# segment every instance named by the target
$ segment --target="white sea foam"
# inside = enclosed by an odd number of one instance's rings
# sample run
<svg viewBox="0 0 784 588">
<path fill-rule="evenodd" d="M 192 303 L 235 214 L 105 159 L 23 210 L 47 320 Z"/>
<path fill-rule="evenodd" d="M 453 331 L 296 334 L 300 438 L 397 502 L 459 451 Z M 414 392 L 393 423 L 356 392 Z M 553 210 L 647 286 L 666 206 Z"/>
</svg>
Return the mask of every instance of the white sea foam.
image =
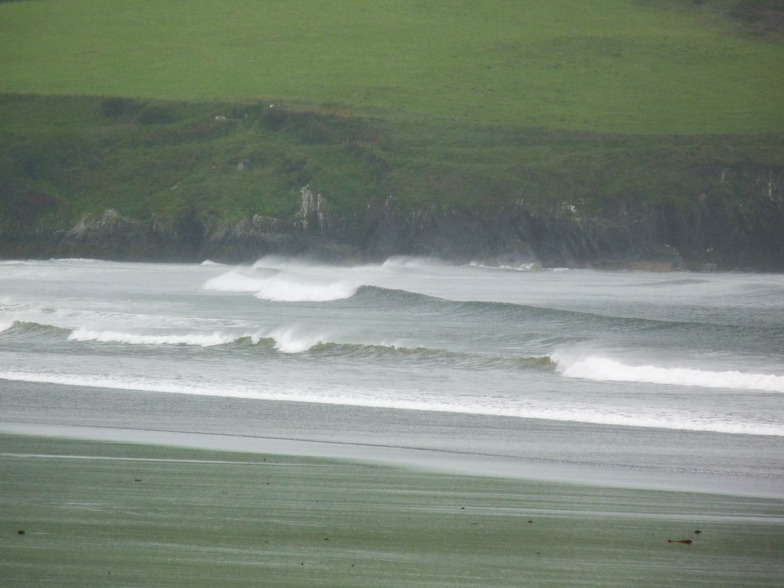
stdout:
<svg viewBox="0 0 784 588">
<path fill-rule="evenodd" d="M 358 281 L 339 277 L 335 278 L 306 276 L 287 272 L 276 272 L 271 275 L 259 277 L 236 271 L 231 271 L 206 281 L 202 289 L 217 291 L 245 293 L 252 293 L 260 299 L 272 301 L 289 302 L 324 302 L 351 298 L 362 284 Z"/>
<path fill-rule="evenodd" d="M 263 285 L 264 278 L 253 277 L 237 271 L 231 271 L 210 279 L 204 283 L 203 289 L 207 290 L 242 293 L 247 292 L 253 293 L 259 291 Z"/>
<path fill-rule="evenodd" d="M 522 263 L 516 266 L 505 264 L 492 265 L 479 262 L 473 261 L 469 263 L 469 267 L 474 267 L 482 269 L 505 271 L 521 271 L 525 272 L 542 269 L 540 265 L 536 263 Z"/>
<path fill-rule="evenodd" d="M 629 365 L 614 359 L 595 355 L 575 357 L 557 353 L 552 356 L 559 372 L 566 377 L 602 381 L 633 382 L 711 388 L 724 388 L 784 393 L 784 376 L 760 373 L 746 373 L 732 370 L 724 371 L 714 371 L 690 368 L 674 367 L 665 367 L 650 365 Z"/>
<path fill-rule="evenodd" d="M 236 340 L 236 336 L 229 335 L 218 332 L 208 333 L 200 333 L 153 335 L 136 334 L 112 331 L 95 331 L 82 328 L 74 330 L 69 336 L 68 340 L 84 342 L 92 341 L 106 343 L 119 343 L 135 345 L 188 345 L 205 347 L 228 344 Z"/>
<path fill-rule="evenodd" d="M 286 257 L 275 255 L 269 255 L 261 258 L 252 264 L 252 269 L 277 269 L 279 270 L 288 267 L 307 267 L 311 265 L 305 261 L 305 260 L 293 257 Z"/>
<path fill-rule="evenodd" d="M 324 342 L 323 337 L 319 335 L 309 334 L 303 334 L 293 327 L 284 327 L 272 331 L 267 334 L 266 338 L 274 339 L 275 343 L 274 346 L 276 350 L 285 353 L 301 353 L 307 351 L 313 347 Z"/>
<path fill-rule="evenodd" d="M 231 334 L 216 331 L 211 333 L 163 334 L 157 335 L 132 333 L 113 331 L 99 331 L 82 328 L 73 330 L 67 340 L 82 342 L 117 343 L 132 345 L 176 345 L 210 347 L 229 344 L 244 339 L 249 339 L 254 346 L 264 339 L 272 340 L 275 349 L 283 353 L 302 353 L 319 344 L 326 342 L 324 337 L 318 334 L 306 333 L 296 327 L 279 327 L 272 330 L 260 330 L 253 333 Z M 0 324 L 0 332 L 4 325 Z"/>
<path fill-rule="evenodd" d="M 48 372 L 24 372 L 9 370 L 0 372 L 0 379 L 11 381 L 16 381 L 97 388 L 102 388 L 122 390 L 132 390 L 150 392 L 200 394 L 208 394 L 210 389 L 194 385 L 141 377 L 81 374 L 67 374 Z"/>
<path fill-rule="evenodd" d="M 394 256 L 385 260 L 381 266 L 381 268 L 387 269 L 410 268 L 424 268 L 436 266 L 442 266 L 446 263 L 436 258 L 430 258 L 410 256 Z"/>
<path fill-rule="evenodd" d="M 426 275 L 432 278 L 434 269 L 439 271 L 452 267 L 433 259 L 410 257 L 393 257 L 381 264 L 350 266 L 340 266 L 320 265 L 299 260 L 267 256 L 254 263 L 252 267 L 236 268 L 222 275 L 209 279 L 202 287 L 207 290 L 255 294 L 259 299 L 283 302 L 326 302 L 351 298 L 360 287 L 367 286 L 418 291 L 417 284 L 421 285 L 421 276 Z"/>
<path fill-rule="evenodd" d="M 565 405 L 539 401 L 496 402 L 491 399 L 480 400 L 476 397 L 470 400 L 446 396 L 435 398 L 415 392 L 389 390 L 370 392 L 349 387 L 342 389 L 327 388 L 311 389 L 258 386 L 234 382 L 185 381 L 136 375 L 114 375 L 40 373 L 0 370 L 0 380 L 19 381 L 60 385 L 154 392 L 298 402 L 422 411 L 432 411 L 607 425 L 769 436 L 784 436 L 784 426 L 772 423 L 747 422 L 730 416 L 687 413 L 671 409 L 642 412 L 620 410 L 610 406 L 595 407 L 569 403 Z"/>
<path fill-rule="evenodd" d="M 344 280 L 328 281 L 321 281 L 298 278 L 286 275 L 272 277 L 264 281 L 256 293 L 257 297 L 264 300 L 290 302 L 324 302 L 345 299 L 349 298 L 355 294 L 360 284 Z"/>
<path fill-rule="evenodd" d="M 0 322 L 0 332 L 6 331 L 7 330 L 14 326 L 15 322 L 16 321 L 12 321 L 8 322 Z"/>
</svg>

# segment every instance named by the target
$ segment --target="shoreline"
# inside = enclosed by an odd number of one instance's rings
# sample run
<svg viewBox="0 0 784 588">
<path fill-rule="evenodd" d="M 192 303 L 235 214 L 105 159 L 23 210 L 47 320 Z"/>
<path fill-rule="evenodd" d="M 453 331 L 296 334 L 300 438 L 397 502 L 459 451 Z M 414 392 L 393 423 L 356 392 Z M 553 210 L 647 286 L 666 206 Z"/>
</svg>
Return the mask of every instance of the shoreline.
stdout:
<svg viewBox="0 0 784 588">
<path fill-rule="evenodd" d="M 427 586 L 565 586 L 588 583 L 604 586 L 732 585 L 773 586 L 784 574 L 784 500 L 649 490 L 637 490 L 438 472 L 345 460 L 128 443 L 0 434 L 3 499 L 0 505 L 0 574 L 10 586 L 55 582 L 60 585 L 189 586 L 234 585 Z"/>
<path fill-rule="evenodd" d="M 629 468 L 613 468 L 605 464 L 587 464 L 466 452 L 444 449 L 423 448 L 341 441 L 319 441 L 307 439 L 106 427 L 102 426 L 60 425 L 33 423 L 15 423 L 0 421 L 0 435 L 9 435 L 90 442 L 232 453 L 265 454 L 322 460 L 338 460 L 373 466 L 400 468 L 435 475 L 453 475 L 552 484 L 582 486 L 610 489 L 664 492 L 678 492 L 775 500 L 784 499 L 784 487 L 775 480 L 730 480 L 725 476 L 718 479 L 710 476 L 680 473 L 676 476 L 670 472 Z"/>
<path fill-rule="evenodd" d="M 784 452 L 784 438 L 617 426 L 493 416 L 267 400 L 258 400 L 5 381 L 0 399 L 0 431 L 128 442 L 146 442 L 212 449 L 280 453 L 400 465 L 434 471 L 523 479 L 527 478 L 610 486 L 784 498 L 784 479 L 779 449 Z"/>
<path fill-rule="evenodd" d="M 8 585 L 237 586 L 286 586 L 397 587 L 403 585 L 452 586 L 701 586 L 771 586 L 784 577 L 784 489 L 776 448 L 781 438 L 615 427 L 514 418 L 212 397 L 6 382 L 0 400 L 0 575 Z"/>
</svg>

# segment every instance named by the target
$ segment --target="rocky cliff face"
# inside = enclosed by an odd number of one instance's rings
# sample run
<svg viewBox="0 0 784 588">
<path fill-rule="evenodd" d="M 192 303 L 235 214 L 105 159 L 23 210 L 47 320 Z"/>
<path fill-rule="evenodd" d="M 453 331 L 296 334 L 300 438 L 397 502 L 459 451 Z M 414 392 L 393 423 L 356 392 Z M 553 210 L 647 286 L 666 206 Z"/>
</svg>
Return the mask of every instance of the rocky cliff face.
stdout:
<svg viewBox="0 0 784 588">
<path fill-rule="evenodd" d="M 0 255 L 7 257 L 85 257 L 124 260 L 249 262 L 267 254 L 301 255 L 334 262 L 378 261 L 394 255 L 432 256 L 452 261 L 552 267 L 589 267 L 613 269 L 693 270 L 739 270 L 784 271 L 784 169 L 717 169 L 717 180 L 712 188 L 677 206 L 670 203 L 644 204 L 618 199 L 606 202 L 600 210 L 586 211 L 566 201 L 541 205 L 521 200 L 499 210 L 425 207 L 403 211 L 393 197 L 368 204 L 367 208 L 348 217 L 331 213 L 328 198 L 306 186 L 300 190 L 300 211 L 289 220 L 255 215 L 232 225 L 209 225 L 192 209 L 172 218 L 141 222 L 108 209 L 101 217 L 86 217 L 66 233 L 30 232 L 0 241 Z M 736 198 L 741 185 L 747 197 Z"/>
</svg>

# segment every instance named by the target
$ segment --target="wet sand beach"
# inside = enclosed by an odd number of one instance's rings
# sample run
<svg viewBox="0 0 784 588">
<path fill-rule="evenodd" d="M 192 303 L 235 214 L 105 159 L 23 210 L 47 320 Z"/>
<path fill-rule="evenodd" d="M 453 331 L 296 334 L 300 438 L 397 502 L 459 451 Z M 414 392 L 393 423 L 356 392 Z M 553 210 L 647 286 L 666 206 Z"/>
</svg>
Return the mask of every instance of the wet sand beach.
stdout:
<svg viewBox="0 0 784 588">
<path fill-rule="evenodd" d="M 459 475 L 341 459 L 219 451 L 149 444 L 1 434 L 0 571 L 5 585 L 263 586 L 588 586 L 774 586 L 784 577 L 784 500 L 683 492 L 628 489 L 493 477 Z"/>
<path fill-rule="evenodd" d="M 750 457 L 779 438 L 731 435 L 732 446 L 721 445 L 728 436 L 704 434 L 679 436 L 667 431 L 586 427 L 542 421 L 245 400 L 117 391 L 6 382 L 0 400 L 0 574 L 4 586 L 217 586 L 775 586 L 784 575 L 784 502 L 774 464 Z M 697 444 L 702 447 L 699 465 L 687 459 Z"/>
</svg>

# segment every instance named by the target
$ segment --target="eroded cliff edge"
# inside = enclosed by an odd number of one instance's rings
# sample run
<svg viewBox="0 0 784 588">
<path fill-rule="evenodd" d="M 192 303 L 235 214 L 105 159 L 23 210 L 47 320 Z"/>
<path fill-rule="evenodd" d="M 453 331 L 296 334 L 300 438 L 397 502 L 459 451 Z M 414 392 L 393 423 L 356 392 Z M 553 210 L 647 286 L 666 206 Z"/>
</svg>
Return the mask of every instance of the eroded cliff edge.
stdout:
<svg viewBox="0 0 784 588">
<path fill-rule="evenodd" d="M 0 241 L 0 251 L 4 257 L 80 257 L 118 260 L 199 262 L 207 259 L 231 263 L 251 262 L 268 254 L 293 255 L 340 263 L 378 261 L 394 255 L 430 256 L 461 263 L 472 262 L 514 266 L 587 267 L 607 269 L 784 271 L 784 174 L 761 169 L 757 175 L 732 171 L 736 181 L 746 181 L 753 189 L 754 200 L 740 203 L 717 194 L 702 193 L 679 208 L 670 204 L 656 206 L 614 201 L 611 206 L 589 213 L 566 201 L 546 205 L 529 205 L 523 200 L 495 210 L 472 210 L 453 206 L 442 209 L 433 206 L 401 212 L 394 198 L 369 202 L 362 212 L 347 216 L 329 212 L 329 200 L 306 185 L 300 191 L 300 210 L 290 219 L 253 215 L 232 224 L 211 224 L 194 211 L 166 219 L 139 221 L 109 209 L 99 216 L 82 218 L 70 231 L 35 232 Z"/>
<path fill-rule="evenodd" d="M 251 262 L 267 254 L 296 255 L 343 263 L 377 261 L 396 255 L 431 256 L 458 262 L 620 269 L 784 271 L 784 138 L 782 134 L 707 136 L 642 136 L 547 130 L 444 125 L 424 121 L 408 125 L 265 103 L 177 103 L 123 99 L 0 95 L 0 109 L 9 123 L 0 136 L 0 258 L 86 257 L 117 260 L 196 262 L 208 259 L 232 263 Z"/>
</svg>

